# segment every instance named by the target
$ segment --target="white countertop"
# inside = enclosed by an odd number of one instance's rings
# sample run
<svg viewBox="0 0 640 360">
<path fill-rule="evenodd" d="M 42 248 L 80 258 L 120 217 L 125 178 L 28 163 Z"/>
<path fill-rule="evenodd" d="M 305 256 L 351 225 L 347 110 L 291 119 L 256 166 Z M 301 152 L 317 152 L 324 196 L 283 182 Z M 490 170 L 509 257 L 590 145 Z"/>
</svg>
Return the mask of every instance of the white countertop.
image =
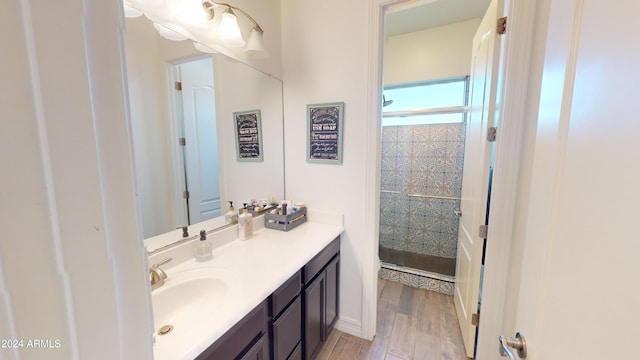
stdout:
<svg viewBox="0 0 640 360">
<path fill-rule="evenodd" d="M 220 301 L 202 309 L 201 321 L 188 328 L 176 328 L 169 334 L 162 336 L 155 335 L 154 357 L 158 360 L 192 359 L 206 349 L 301 268 L 344 230 L 343 226 L 335 224 L 330 225 L 312 221 L 312 216 L 309 221 L 288 232 L 266 229 L 257 230 L 253 238 L 245 241 L 235 240 L 214 249 L 214 258 L 207 262 L 200 262 L 190 259 L 167 269 L 168 282 L 174 274 L 185 270 L 199 268 L 224 269 L 216 276 L 224 276 L 226 282 L 230 285 L 225 295 L 220 297 Z M 155 324 L 155 331 L 164 324 Z"/>
</svg>

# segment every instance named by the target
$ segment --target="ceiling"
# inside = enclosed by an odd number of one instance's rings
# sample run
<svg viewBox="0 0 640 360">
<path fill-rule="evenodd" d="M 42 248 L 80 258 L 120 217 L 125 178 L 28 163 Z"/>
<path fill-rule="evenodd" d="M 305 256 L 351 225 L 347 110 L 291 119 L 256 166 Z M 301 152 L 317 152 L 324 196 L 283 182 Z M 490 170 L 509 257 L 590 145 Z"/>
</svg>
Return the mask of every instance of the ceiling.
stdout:
<svg viewBox="0 0 640 360">
<path fill-rule="evenodd" d="M 491 0 L 409 0 L 403 2 L 388 9 L 385 16 L 385 37 L 393 36 L 406 33 L 463 21 L 475 18 L 482 18 Z"/>
</svg>

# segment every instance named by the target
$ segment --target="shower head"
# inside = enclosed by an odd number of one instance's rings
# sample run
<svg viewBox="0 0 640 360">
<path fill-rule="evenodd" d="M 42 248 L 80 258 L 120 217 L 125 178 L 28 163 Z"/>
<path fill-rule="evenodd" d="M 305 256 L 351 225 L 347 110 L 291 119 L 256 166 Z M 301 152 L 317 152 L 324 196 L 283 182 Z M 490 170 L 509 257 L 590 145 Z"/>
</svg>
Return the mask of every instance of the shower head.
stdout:
<svg viewBox="0 0 640 360">
<path fill-rule="evenodd" d="M 393 100 L 386 100 L 385 96 L 384 95 L 383 93 L 383 107 L 385 107 L 393 103 Z"/>
</svg>

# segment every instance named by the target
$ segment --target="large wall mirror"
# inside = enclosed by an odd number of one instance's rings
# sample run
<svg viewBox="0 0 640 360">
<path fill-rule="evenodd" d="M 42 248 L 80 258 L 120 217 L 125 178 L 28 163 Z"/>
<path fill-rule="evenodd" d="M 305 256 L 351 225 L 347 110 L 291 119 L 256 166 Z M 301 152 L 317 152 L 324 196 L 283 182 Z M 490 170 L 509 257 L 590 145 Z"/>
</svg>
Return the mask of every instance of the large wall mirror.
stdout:
<svg viewBox="0 0 640 360">
<path fill-rule="evenodd" d="M 182 231 L 175 229 L 189 224 L 190 235 L 224 225 L 224 213 L 228 211 L 228 201 L 233 201 L 237 211 L 247 199 L 284 199 L 284 163 L 282 81 L 240 62 L 217 53 L 207 54 L 195 49 L 191 41 L 173 41 L 160 37 L 150 21 L 143 17 L 126 19 L 125 44 L 130 115 L 138 196 L 141 209 L 143 233 L 147 250 L 152 251 L 182 238 Z M 262 156 L 260 161 L 238 161 L 234 113 L 259 110 L 261 126 Z"/>
</svg>

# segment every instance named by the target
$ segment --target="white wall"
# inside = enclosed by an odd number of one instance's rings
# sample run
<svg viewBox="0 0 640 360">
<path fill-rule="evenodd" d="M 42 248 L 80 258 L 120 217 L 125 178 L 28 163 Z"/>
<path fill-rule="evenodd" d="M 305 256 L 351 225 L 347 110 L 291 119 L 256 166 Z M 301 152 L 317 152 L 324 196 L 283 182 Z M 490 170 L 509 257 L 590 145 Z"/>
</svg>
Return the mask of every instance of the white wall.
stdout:
<svg viewBox="0 0 640 360">
<path fill-rule="evenodd" d="M 367 119 L 367 83 L 369 0 L 342 1 L 338 0 L 314 1 L 282 0 L 282 25 L 285 134 L 286 193 L 288 197 L 306 202 L 310 208 L 343 212 L 345 229 L 341 247 L 340 320 L 338 327 L 356 335 L 362 335 L 363 317 L 363 266 L 368 260 L 362 249 L 376 240 L 367 236 L 365 217 L 367 195 L 365 191 L 366 176 L 364 160 L 367 156 L 366 131 L 370 123 L 376 125 L 376 119 Z M 306 104 L 345 101 L 344 126 L 343 165 L 306 163 Z"/>
<path fill-rule="evenodd" d="M 171 128 L 169 122 L 168 106 L 166 58 L 176 59 L 174 47 L 182 49 L 188 44 L 190 53 L 198 53 L 193 46 L 184 42 L 175 42 L 162 39 L 149 20 L 143 17 L 126 19 L 125 44 L 130 116 L 132 128 L 136 169 L 137 186 L 143 222 L 143 234 L 145 238 L 159 234 L 175 228 L 182 218 L 172 202 L 172 197 L 167 195 L 176 191 L 177 186 L 174 182 L 170 141 Z"/>
<path fill-rule="evenodd" d="M 468 75 L 471 67 L 471 51 L 473 38 L 481 19 L 472 19 L 465 21 L 390 37 L 384 42 L 384 84 L 389 85 L 456 77 Z"/>
<path fill-rule="evenodd" d="M 1 147 L 0 164 L 4 170 L 0 182 L 0 219 L 3 235 L 0 244 L 0 339 L 24 339 L 24 348 L 16 351 L 1 349 L 0 357 L 11 359 L 73 359 L 106 358 L 151 359 L 152 330 L 149 289 L 140 232 L 136 226 L 136 211 L 123 89 L 124 85 L 118 36 L 120 7 L 113 1 L 87 3 L 80 1 L 34 3 L 11 0 L 3 2 L 0 18 L 0 45 L 4 55 L 0 75 L 9 85 L 0 88 Z M 27 348 L 28 339 L 49 339 L 54 348 Z"/>
<path fill-rule="evenodd" d="M 284 143 L 282 97 L 282 81 L 269 76 L 234 60 L 218 55 L 214 61 L 214 75 L 216 87 L 216 104 L 221 144 L 220 166 L 222 171 L 223 201 L 232 200 L 236 209 L 242 208 L 242 203 L 250 199 L 268 199 L 273 196 L 275 200 L 284 199 L 284 172 L 283 147 Z M 234 112 L 250 110 L 260 110 L 262 135 L 263 162 L 238 162 L 237 157 Z M 223 213 L 226 206 L 224 202 Z"/>
</svg>

